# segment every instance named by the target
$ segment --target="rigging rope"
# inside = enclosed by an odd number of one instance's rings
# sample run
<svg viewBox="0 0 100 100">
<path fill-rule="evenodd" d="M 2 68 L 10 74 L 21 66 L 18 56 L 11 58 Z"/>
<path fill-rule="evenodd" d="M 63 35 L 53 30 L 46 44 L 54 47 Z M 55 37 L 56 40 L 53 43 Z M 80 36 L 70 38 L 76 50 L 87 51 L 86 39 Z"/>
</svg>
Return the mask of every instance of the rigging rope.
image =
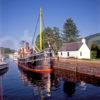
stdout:
<svg viewBox="0 0 100 100">
<path fill-rule="evenodd" d="M 38 16 L 36 24 L 34 33 L 32 41 L 32 47 L 34 45 L 35 47 L 34 43 L 35 45 L 35 40 L 34 42 L 35 38 L 35 35 L 36 33 L 39 20 L 39 16 Z M 39 13 L 39 15 L 40 15 L 40 14 Z M 35 48 L 34 47 L 34 49 L 35 49 Z"/>
<path fill-rule="evenodd" d="M 46 27 L 44 21 L 44 17 L 42 13 L 42 16 L 43 24 L 44 30 Z"/>
<path fill-rule="evenodd" d="M 47 47 L 48 42 L 47 44 L 48 38 L 47 32 L 45 33 L 44 34 L 44 38 L 43 36 L 44 40 L 44 44 L 47 46 L 44 47 Z M 44 29 L 46 29 L 46 26 L 44 20 L 44 16 L 42 16 L 43 24 Z"/>
<path fill-rule="evenodd" d="M 32 47 L 34 44 L 34 51 L 35 49 L 35 45 L 36 47 L 35 42 L 35 37 L 37 29 L 38 24 L 39 22 L 39 18 L 40 14 L 39 12 L 39 16 L 38 16 L 36 24 L 34 33 L 32 41 Z M 43 26 L 43 29 L 47 28 L 46 27 L 44 21 L 44 17 L 42 13 Z M 42 42 L 47 42 L 47 37 L 45 32 L 45 37 L 41 37 L 46 39 L 42 39 L 45 41 Z M 43 46 L 44 46 L 44 45 L 43 44 Z"/>
</svg>

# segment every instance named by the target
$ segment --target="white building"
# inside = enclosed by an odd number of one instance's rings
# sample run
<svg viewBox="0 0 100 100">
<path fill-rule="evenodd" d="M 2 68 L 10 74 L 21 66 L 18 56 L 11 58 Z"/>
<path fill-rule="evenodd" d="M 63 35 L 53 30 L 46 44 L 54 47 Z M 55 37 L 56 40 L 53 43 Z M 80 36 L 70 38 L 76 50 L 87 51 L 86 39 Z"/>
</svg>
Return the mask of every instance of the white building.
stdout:
<svg viewBox="0 0 100 100">
<path fill-rule="evenodd" d="M 90 50 L 87 45 L 85 39 L 83 39 L 79 42 L 74 42 L 68 43 L 64 43 L 58 52 L 58 55 L 59 57 L 68 58 L 72 57 L 80 59 L 90 59 Z"/>
</svg>

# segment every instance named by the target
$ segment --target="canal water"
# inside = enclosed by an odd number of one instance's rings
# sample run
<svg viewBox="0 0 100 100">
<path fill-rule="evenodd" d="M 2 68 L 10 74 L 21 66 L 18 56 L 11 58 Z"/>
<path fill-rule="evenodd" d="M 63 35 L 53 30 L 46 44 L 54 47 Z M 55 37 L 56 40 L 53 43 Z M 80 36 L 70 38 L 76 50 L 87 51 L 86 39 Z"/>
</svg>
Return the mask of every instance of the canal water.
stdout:
<svg viewBox="0 0 100 100">
<path fill-rule="evenodd" d="M 99 78 L 92 76 L 82 75 L 82 74 L 69 71 L 65 70 L 67 71 L 56 69 L 54 73 L 50 74 L 34 74 L 22 71 L 22 70 L 18 68 L 17 64 L 10 60 L 8 63 L 9 63 L 9 67 L 8 71 L 4 74 L 0 76 L 0 84 L 1 88 L 0 89 L 2 93 L 0 93 L 3 99 L 4 100 L 91 100 L 89 99 L 96 100 L 100 100 L 100 78 Z"/>
</svg>

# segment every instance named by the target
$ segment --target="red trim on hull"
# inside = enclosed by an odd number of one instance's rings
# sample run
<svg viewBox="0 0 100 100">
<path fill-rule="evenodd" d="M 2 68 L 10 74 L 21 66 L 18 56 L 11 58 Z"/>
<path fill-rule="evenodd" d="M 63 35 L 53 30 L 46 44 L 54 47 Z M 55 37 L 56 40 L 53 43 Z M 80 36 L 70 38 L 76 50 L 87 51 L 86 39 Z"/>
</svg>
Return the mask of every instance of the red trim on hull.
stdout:
<svg viewBox="0 0 100 100">
<path fill-rule="evenodd" d="M 27 71 L 30 71 L 34 73 L 51 73 L 55 70 L 53 69 L 40 69 L 42 70 L 38 69 L 34 69 L 24 66 L 26 65 L 19 64 L 17 65 Z"/>
</svg>

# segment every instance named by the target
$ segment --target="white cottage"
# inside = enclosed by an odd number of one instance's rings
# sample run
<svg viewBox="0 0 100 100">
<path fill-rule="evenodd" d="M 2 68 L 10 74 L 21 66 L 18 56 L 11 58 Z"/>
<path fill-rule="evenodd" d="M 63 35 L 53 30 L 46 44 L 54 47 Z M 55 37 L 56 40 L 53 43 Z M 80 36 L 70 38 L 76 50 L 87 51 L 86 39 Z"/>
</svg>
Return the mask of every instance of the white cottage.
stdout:
<svg viewBox="0 0 100 100">
<path fill-rule="evenodd" d="M 74 42 L 68 43 L 64 43 L 58 52 L 58 55 L 59 57 L 68 58 L 72 57 L 80 59 L 90 59 L 90 50 L 87 45 L 85 39 L 83 39 L 79 42 Z"/>
</svg>

